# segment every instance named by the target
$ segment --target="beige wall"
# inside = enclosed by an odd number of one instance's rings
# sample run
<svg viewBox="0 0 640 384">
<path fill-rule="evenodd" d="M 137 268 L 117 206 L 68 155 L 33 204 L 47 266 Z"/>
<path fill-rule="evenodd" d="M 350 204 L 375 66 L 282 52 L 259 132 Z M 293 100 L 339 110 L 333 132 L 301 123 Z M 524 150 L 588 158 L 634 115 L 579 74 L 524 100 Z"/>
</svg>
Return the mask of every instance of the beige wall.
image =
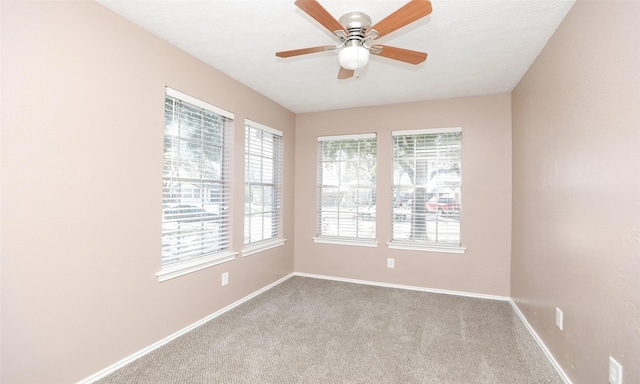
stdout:
<svg viewBox="0 0 640 384">
<path fill-rule="evenodd" d="M 574 383 L 607 383 L 609 355 L 618 360 L 624 367 L 624 383 L 640 383 L 640 27 L 636 16 L 640 15 L 640 2 L 608 1 L 578 1 L 529 71 L 513 93 L 513 249 L 511 294 L 534 328 Z M 564 311 L 564 331 L 555 328 L 555 306 Z"/>
<path fill-rule="evenodd" d="M 301 114 L 296 116 L 295 255 L 295 270 L 299 272 L 414 286 L 504 296 L 509 296 L 511 195 L 511 132 L 510 95 L 488 96 Z M 391 131 L 439 127 L 462 127 L 463 152 L 462 187 L 463 211 L 461 227 L 462 245 L 467 248 L 466 254 L 459 254 L 389 249 L 386 244 L 390 240 L 391 222 L 382 218 L 391 217 Z M 312 239 L 316 234 L 316 194 L 317 136 L 353 133 L 376 132 L 378 141 L 377 180 L 377 248 L 314 243 Z M 386 257 L 395 257 L 395 268 L 389 270 L 386 266 Z"/>
<path fill-rule="evenodd" d="M 2 2 L 2 171 L 1 175 L 2 265 L 2 383 L 69 383 L 81 380 L 238 300 L 293 271 L 293 200 L 294 114 L 93 2 Z M 236 260 L 161 283 L 155 277 L 160 268 L 164 89 L 167 85 L 235 113 L 235 127 L 233 231 L 242 235 L 243 183 L 243 119 L 247 117 L 285 132 L 284 216 L 285 246 Z M 230 285 L 221 288 L 221 272 L 230 272 Z M 243 240 L 241 235 L 233 237 L 233 250 L 241 250 Z"/>
</svg>

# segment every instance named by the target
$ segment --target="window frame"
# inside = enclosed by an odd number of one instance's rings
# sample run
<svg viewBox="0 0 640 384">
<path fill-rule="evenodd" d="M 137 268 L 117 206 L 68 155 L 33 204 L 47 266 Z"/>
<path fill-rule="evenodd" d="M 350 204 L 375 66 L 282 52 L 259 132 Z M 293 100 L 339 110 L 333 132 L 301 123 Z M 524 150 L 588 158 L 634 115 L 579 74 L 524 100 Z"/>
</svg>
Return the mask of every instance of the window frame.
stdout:
<svg viewBox="0 0 640 384">
<path fill-rule="evenodd" d="M 244 155 L 245 156 L 244 189 L 245 197 L 243 217 L 243 243 L 242 256 L 248 256 L 269 249 L 284 245 L 286 241 L 283 237 L 282 221 L 283 183 L 283 172 L 284 136 L 283 132 L 257 122 L 245 118 Z M 247 213 L 246 197 L 248 192 L 251 196 L 251 192 L 252 187 L 258 185 L 263 187 L 268 186 L 273 188 L 272 204 L 273 210 L 269 211 L 276 217 L 272 217 L 272 237 L 247 242 L 246 236 L 247 216 L 249 216 L 249 225 L 251 225 L 251 217 L 255 214 L 252 212 Z M 260 153 L 251 153 L 251 135 L 252 131 L 261 131 L 263 135 L 269 135 L 274 142 L 272 155 L 273 165 L 273 172 L 270 176 L 271 182 L 253 182 L 249 180 L 248 175 L 254 172 L 251 159 L 253 155 L 265 159 L 264 141 L 265 137 L 260 141 Z M 259 171 L 261 180 L 264 180 L 262 162 Z M 263 215 L 268 212 L 263 210 L 258 213 Z"/>
<path fill-rule="evenodd" d="M 192 110 L 199 110 L 203 119 L 207 116 L 217 116 L 223 120 L 222 130 L 218 149 L 221 149 L 219 177 L 205 176 L 201 165 L 199 178 L 192 175 L 180 176 L 182 161 L 193 158 L 181 157 L 180 148 L 177 155 L 171 156 L 170 171 L 167 177 L 166 170 L 167 164 L 163 165 L 163 192 L 162 237 L 163 241 L 160 271 L 156 273 L 159 282 L 164 281 L 222 263 L 233 260 L 238 253 L 232 251 L 231 226 L 231 172 L 234 114 L 174 89 L 166 86 L 164 99 L 165 129 L 163 136 L 165 144 L 167 139 L 174 143 L 178 143 L 178 148 L 186 142 L 190 145 L 209 150 L 215 148 L 207 140 L 202 123 L 197 127 L 196 136 L 185 139 L 179 131 L 183 128 L 178 124 L 178 134 L 171 133 L 168 125 L 174 124 L 175 118 L 188 118 L 179 111 L 175 111 L 170 124 L 167 118 L 167 103 L 174 102 L 173 107 L 184 105 Z M 189 194 L 191 200 L 200 199 L 200 207 L 192 205 L 205 213 L 205 201 L 211 202 L 215 199 L 221 199 L 217 212 L 206 215 L 191 217 L 187 221 L 183 215 L 185 205 L 183 200 L 188 197 L 180 192 L 177 198 L 173 193 L 165 190 L 167 184 L 177 183 L 181 186 L 190 181 L 204 185 L 208 184 L 219 186 L 205 194 L 195 190 Z M 168 239 L 178 243 L 190 244 L 191 240 L 187 240 L 188 233 L 192 236 L 197 233 L 201 243 L 212 242 L 211 237 L 213 233 L 223 234 L 215 238 L 216 246 L 221 248 L 209 252 L 203 244 L 201 253 L 186 256 L 186 252 L 177 250 L 177 261 L 166 261 L 166 255 L 170 252 L 164 240 Z M 201 230 L 195 230 L 196 225 L 200 225 Z M 169 236 L 170 233 L 178 233 L 174 236 Z M 163 163 L 167 160 L 163 154 Z M 169 228 L 175 225 L 176 229 Z M 210 172 L 211 168 L 205 168 Z M 186 229 L 182 230 L 183 225 Z"/>
<path fill-rule="evenodd" d="M 374 247 L 378 247 L 377 236 L 377 216 L 373 221 L 373 237 L 369 237 L 330 235 L 322 234 L 323 226 L 323 210 L 322 195 L 323 188 L 331 188 L 335 189 L 350 188 L 340 184 L 340 180 L 337 185 L 323 185 L 323 165 L 330 160 L 323 159 L 323 142 L 337 142 L 355 140 L 373 140 L 375 151 L 374 161 L 377 162 L 377 148 L 378 142 L 377 137 L 377 133 L 361 133 L 359 134 L 336 135 L 330 136 L 319 136 L 317 139 L 318 143 L 317 172 L 317 181 L 316 230 L 317 235 L 313 239 L 315 243 L 347 245 L 355 246 Z M 376 185 L 377 178 L 374 171 L 374 183 L 368 186 L 371 191 L 373 204 L 375 207 Z M 356 209 L 355 218 L 356 222 L 355 226 L 358 233 L 360 221 L 365 221 L 359 214 L 358 208 Z M 339 163 L 342 161 L 331 160 L 333 162 Z M 354 189 L 360 188 L 359 184 Z M 338 218 L 339 216 L 339 207 L 338 209 Z"/>
<path fill-rule="evenodd" d="M 403 136 L 410 136 L 433 135 L 452 133 L 460 133 L 459 146 L 460 146 L 459 165 L 459 173 L 460 177 L 459 186 L 460 191 L 459 200 L 458 238 L 460 242 L 456 243 L 416 240 L 395 240 L 394 226 L 396 225 L 394 218 L 394 211 L 396 189 L 402 188 L 402 184 L 396 183 L 393 173 L 391 187 L 392 191 L 391 195 L 392 217 L 391 239 L 387 244 L 388 248 L 393 249 L 428 251 L 450 253 L 463 253 L 467 250 L 462 244 L 462 218 L 463 216 L 461 203 L 462 195 L 462 176 L 463 160 L 462 137 L 462 127 L 454 127 L 450 128 L 438 128 L 407 130 L 392 131 L 392 147 L 395 147 L 395 143 L 396 137 Z M 394 149 L 391 161 L 392 163 L 392 172 L 395 172 L 397 157 Z M 415 189 L 416 184 L 412 185 Z"/>
</svg>

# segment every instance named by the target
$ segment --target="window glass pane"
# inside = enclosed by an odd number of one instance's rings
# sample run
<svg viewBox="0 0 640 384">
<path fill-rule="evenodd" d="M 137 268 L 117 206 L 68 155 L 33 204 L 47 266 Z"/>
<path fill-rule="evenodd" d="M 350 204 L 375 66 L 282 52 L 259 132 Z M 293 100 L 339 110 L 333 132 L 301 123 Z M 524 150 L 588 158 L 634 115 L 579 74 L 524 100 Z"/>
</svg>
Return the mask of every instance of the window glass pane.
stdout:
<svg viewBox="0 0 640 384">
<path fill-rule="evenodd" d="M 273 196 L 274 198 L 274 187 L 269 185 L 265 185 L 262 190 L 262 194 L 263 210 L 265 212 L 270 212 L 274 211 L 274 204 L 273 206 L 274 201 Z"/>
<path fill-rule="evenodd" d="M 318 185 L 318 237 L 338 237 L 348 239 L 375 239 L 375 198 L 376 184 L 375 180 L 376 158 L 376 138 L 355 138 L 351 137 L 346 139 L 323 140 L 319 142 Z"/>
<path fill-rule="evenodd" d="M 272 158 L 263 158 L 262 165 L 262 170 L 261 174 L 262 178 L 262 183 L 273 183 L 274 178 L 275 174 L 274 169 L 274 159 Z"/>
<path fill-rule="evenodd" d="M 229 166 L 227 149 L 229 136 L 228 126 L 231 119 L 217 115 L 213 112 L 192 105 L 172 96 L 165 96 L 165 125 L 163 170 L 162 265 L 210 254 L 229 249 L 228 209 L 229 205 Z"/>
<path fill-rule="evenodd" d="M 245 206 L 244 243 L 248 244 L 253 242 L 278 238 L 279 236 L 281 181 L 282 168 L 282 137 L 249 125 L 245 125 Z"/>
<path fill-rule="evenodd" d="M 393 135 L 393 210 L 392 241 L 408 241 L 454 245 L 460 245 L 461 183 L 461 131 L 454 132 Z"/>
</svg>

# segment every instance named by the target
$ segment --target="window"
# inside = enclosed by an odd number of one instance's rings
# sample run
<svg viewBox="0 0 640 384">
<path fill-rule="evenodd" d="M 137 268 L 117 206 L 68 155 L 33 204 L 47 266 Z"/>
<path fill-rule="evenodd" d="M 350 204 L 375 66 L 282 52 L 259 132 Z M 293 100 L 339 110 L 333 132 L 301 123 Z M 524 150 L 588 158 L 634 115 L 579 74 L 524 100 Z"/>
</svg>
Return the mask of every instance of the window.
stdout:
<svg viewBox="0 0 640 384">
<path fill-rule="evenodd" d="M 334 242 L 375 246 L 376 228 L 375 222 L 376 214 L 375 198 L 376 194 L 376 134 L 358 134 L 341 136 L 319 137 L 318 186 L 318 237 L 315 238 L 316 242 Z"/>
<path fill-rule="evenodd" d="M 280 239 L 281 200 L 282 196 L 282 132 L 273 129 L 246 119 L 245 124 L 245 193 L 244 216 L 244 246 L 243 255 L 251 254 L 270 247 L 281 245 L 284 241 Z"/>
<path fill-rule="evenodd" d="M 165 99 L 165 115 L 163 183 L 162 236 L 162 269 L 157 275 L 160 281 L 168 279 L 232 259 L 234 255 L 230 250 L 230 156 L 232 114 L 167 87 Z"/>
<path fill-rule="evenodd" d="M 464 248 L 460 247 L 461 187 L 461 128 L 449 128 L 393 132 L 393 164 L 392 205 L 393 209 L 392 226 L 392 240 L 389 246 L 393 248 L 414 248 L 453 252 L 463 252 Z"/>
</svg>

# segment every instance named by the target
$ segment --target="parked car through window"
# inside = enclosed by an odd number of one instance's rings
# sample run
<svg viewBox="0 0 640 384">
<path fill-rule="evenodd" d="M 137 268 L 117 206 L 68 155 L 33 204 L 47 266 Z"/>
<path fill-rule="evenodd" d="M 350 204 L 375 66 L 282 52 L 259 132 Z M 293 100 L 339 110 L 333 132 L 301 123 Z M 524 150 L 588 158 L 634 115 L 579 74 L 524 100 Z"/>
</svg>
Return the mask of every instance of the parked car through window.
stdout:
<svg viewBox="0 0 640 384">
<path fill-rule="evenodd" d="M 427 201 L 426 206 L 428 212 L 436 212 L 442 214 L 460 214 L 460 204 L 452 197 L 433 197 Z"/>
</svg>

